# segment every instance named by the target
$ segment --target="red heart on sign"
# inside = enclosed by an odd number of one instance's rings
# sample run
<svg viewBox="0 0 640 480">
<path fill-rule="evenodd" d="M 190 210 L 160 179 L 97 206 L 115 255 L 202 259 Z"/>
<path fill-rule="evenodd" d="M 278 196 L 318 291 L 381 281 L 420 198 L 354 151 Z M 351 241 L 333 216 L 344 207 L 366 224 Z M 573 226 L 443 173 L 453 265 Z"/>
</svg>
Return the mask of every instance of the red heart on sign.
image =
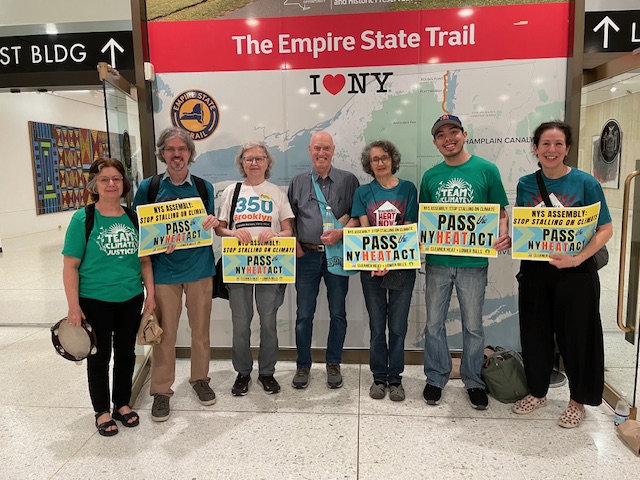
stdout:
<svg viewBox="0 0 640 480">
<path fill-rule="evenodd" d="M 341 91 L 345 84 L 345 78 L 341 73 L 336 75 L 325 75 L 323 79 L 323 85 L 327 91 L 333 95 L 335 95 Z"/>
</svg>

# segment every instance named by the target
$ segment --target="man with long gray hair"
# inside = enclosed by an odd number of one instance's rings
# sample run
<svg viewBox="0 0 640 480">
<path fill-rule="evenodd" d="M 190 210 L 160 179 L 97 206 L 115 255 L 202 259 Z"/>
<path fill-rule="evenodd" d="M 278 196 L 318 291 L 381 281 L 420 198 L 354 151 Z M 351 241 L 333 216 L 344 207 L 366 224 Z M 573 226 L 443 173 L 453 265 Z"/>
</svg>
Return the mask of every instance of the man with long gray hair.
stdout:
<svg viewBox="0 0 640 480">
<path fill-rule="evenodd" d="M 159 422 L 167 420 L 170 415 L 170 398 L 174 393 L 171 388 L 175 380 L 176 340 L 184 292 L 191 334 L 191 371 L 190 382 L 202 406 L 216 403 L 215 394 L 209 384 L 210 343 L 209 338 L 212 297 L 212 277 L 215 273 L 215 261 L 211 246 L 199 247 L 174 251 L 174 247 L 170 247 L 165 254 L 152 255 L 152 261 L 156 290 L 156 316 L 163 331 L 161 344 L 154 346 L 153 353 L 150 392 L 154 399 L 152 410 L 152 419 Z M 175 127 L 165 129 L 158 137 L 156 155 L 159 160 L 167 165 L 166 173 L 147 178 L 141 182 L 134 201 L 134 206 L 200 196 L 209 214 L 203 224 L 203 228 L 207 230 L 218 226 L 219 222 L 212 214 L 214 207 L 214 192 L 212 184 L 189 173 L 189 165 L 194 162 L 196 152 L 194 143 L 188 132 Z"/>
</svg>

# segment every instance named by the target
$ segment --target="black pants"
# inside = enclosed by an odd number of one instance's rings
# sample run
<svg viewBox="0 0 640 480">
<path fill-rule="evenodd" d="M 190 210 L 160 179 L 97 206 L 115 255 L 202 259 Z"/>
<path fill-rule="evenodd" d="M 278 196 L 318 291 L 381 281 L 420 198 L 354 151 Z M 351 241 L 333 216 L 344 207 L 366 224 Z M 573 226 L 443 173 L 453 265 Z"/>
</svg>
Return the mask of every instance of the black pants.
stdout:
<svg viewBox="0 0 640 480">
<path fill-rule="evenodd" d="M 519 310 L 521 343 L 526 374 L 532 395 L 540 398 L 546 396 L 549 386 L 549 379 L 554 363 L 554 335 L 564 362 L 572 399 L 582 404 L 601 405 L 604 382 L 604 352 L 602 328 L 599 310 L 600 296 L 600 284 L 594 261 L 591 257 L 576 268 L 558 269 L 543 261 L 522 261 L 520 271 L 517 276 L 519 284 Z"/>
<path fill-rule="evenodd" d="M 131 395 L 133 373 L 135 365 L 135 349 L 136 335 L 140 324 L 142 307 L 144 296 L 140 294 L 124 302 L 108 302 L 85 298 L 79 298 L 80 306 L 86 317 L 87 322 L 93 327 L 96 336 L 97 346 L 97 353 L 87 358 L 87 367 L 89 391 L 95 413 L 110 411 L 109 367 L 112 345 L 114 352 L 113 383 L 113 395 L 112 400 L 115 408 L 119 408 L 129 403 Z"/>
</svg>

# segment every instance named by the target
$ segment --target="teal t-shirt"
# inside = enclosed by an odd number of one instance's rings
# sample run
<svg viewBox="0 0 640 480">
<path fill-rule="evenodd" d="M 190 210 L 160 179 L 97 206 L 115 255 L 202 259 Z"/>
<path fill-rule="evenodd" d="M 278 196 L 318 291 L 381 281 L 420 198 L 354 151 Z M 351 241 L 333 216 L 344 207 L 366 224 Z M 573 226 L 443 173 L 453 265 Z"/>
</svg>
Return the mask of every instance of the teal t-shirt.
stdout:
<svg viewBox="0 0 640 480">
<path fill-rule="evenodd" d="M 79 269 L 79 297 L 111 302 L 123 302 L 141 294 L 143 290 L 140 261 L 138 257 L 138 233 L 126 213 L 118 217 L 104 217 L 95 209 L 94 224 L 87 243 L 85 226 L 86 216 L 85 210 L 81 209 L 74 214 L 67 229 L 62 255 L 82 259 Z"/>
<path fill-rule="evenodd" d="M 599 226 L 609 224 L 612 220 L 601 185 L 594 177 L 573 167 L 568 174 L 556 179 L 549 179 L 543 175 L 543 180 L 551 200 L 554 205 L 565 207 L 577 207 L 588 206 L 600 202 L 600 212 L 597 224 Z M 533 173 L 520 178 L 517 186 L 516 205 L 527 207 L 545 206 L 536 179 L 537 174 Z"/>
<path fill-rule="evenodd" d="M 354 219 L 366 215 L 371 226 L 388 226 L 401 225 L 407 222 L 416 224 L 418 216 L 417 189 L 412 183 L 401 179 L 395 187 L 389 189 L 382 187 L 375 178 L 371 183 L 358 187 L 354 196 L 351 215 Z"/>
<path fill-rule="evenodd" d="M 215 261 L 212 246 L 203 246 L 194 248 L 177 250 L 170 254 L 160 253 L 151 256 L 155 284 L 175 284 L 191 282 L 215 275 Z M 167 178 L 163 178 L 160 182 L 156 202 L 147 202 L 147 196 L 152 177 L 149 177 L 141 182 L 134 199 L 134 206 L 194 197 L 199 198 L 199 194 L 194 183 L 185 183 L 176 186 Z M 208 212 L 214 212 L 214 190 L 211 182 L 205 181 L 208 197 L 208 203 L 205 207 Z"/>
<path fill-rule="evenodd" d="M 420 203 L 455 203 L 460 204 L 481 203 L 497 204 L 505 208 L 508 204 L 508 199 L 501 178 L 500 173 L 496 165 L 473 154 L 464 164 L 456 166 L 449 166 L 444 161 L 436 165 L 425 172 L 422 179 L 420 191 Z M 488 265 L 488 259 L 483 257 L 456 256 L 442 255 L 426 255 L 426 260 L 428 264 L 457 268 L 462 267 L 482 267 Z"/>
</svg>

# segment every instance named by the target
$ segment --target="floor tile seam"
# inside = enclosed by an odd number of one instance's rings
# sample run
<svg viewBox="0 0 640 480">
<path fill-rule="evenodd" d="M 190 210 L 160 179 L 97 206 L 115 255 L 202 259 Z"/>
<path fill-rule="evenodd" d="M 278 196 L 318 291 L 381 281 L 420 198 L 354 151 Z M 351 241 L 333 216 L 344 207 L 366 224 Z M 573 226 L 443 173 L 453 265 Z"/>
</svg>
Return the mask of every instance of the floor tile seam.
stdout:
<svg viewBox="0 0 640 480">
<path fill-rule="evenodd" d="M 0 352 L 2 352 L 7 349 L 10 348 L 14 347 L 15 345 L 20 343 L 30 338 L 33 335 L 28 335 L 24 337 L 11 342 L 4 345 L 0 346 Z"/>
<path fill-rule="evenodd" d="M 506 435 L 509 433 L 507 424 L 503 422 L 502 423 L 498 422 L 498 429 L 501 435 L 504 444 L 508 450 L 508 453 L 511 457 L 511 463 L 516 466 L 523 480 L 527 480 L 530 478 L 524 468 L 521 453 L 514 448 Z M 519 415 L 515 420 L 519 422 L 539 423 L 545 422 L 547 423 L 552 422 L 553 425 L 557 425 L 557 420 L 551 419 L 544 419 L 532 418 L 527 415 Z"/>
<path fill-rule="evenodd" d="M 1 322 L 0 320 L 0 328 L 4 327 L 19 328 L 36 328 L 50 331 L 57 321 L 50 323 L 27 323 L 19 322 L 21 323 Z M 38 331 L 34 333 L 39 333 Z"/>
<path fill-rule="evenodd" d="M 76 450 L 72 452 L 68 459 L 67 459 L 56 469 L 52 475 L 48 477 L 49 480 L 53 480 L 53 479 L 57 478 L 61 471 L 71 463 L 81 450 L 85 448 L 90 440 L 98 433 L 96 429 L 92 434 L 88 436 Z"/>
<path fill-rule="evenodd" d="M 223 409 L 217 409 L 214 407 L 209 409 L 187 408 L 181 408 L 171 407 L 171 413 L 203 413 L 224 414 L 228 413 L 241 414 L 287 414 L 306 415 L 329 416 L 357 417 L 358 413 L 336 412 L 316 412 L 310 411 L 306 412 L 283 410 L 263 410 L 257 409 L 253 410 Z M 138 413 L 151 412 L 151 408 L 144 407 L 133 407 Z"/>
<path fill-rule="evenodd" d="M 550 418 L 533 417 L 529 414 L 515 414 L 508 416 L 503 415 L 499 416 L 491 417 L 491 419 L 505 421 L 503 420 L 524 421 L 532 420 L 541 421 L 556 421 L 562 415 L 562 411 L 556 416 L 558 417 Z M 610 421 L 606 419 L 594 418 L 595 415 L 587 415 L 583 422 L 597 422 L 601 423 Z M 477 417 L 470 417 L 473 418 L 479 418 Z"/>
<path fill-rule="evenodd" d="M 497 426 L 502 438 L 504 444 L 507 448 L 512 460 L 512 463 L 515 464 L 522 476 L 522 478 L 526 480 L 528 478 L 518 458 L 518 454 L 512 446 L 508 439 L 506 430 L 507 426 L 506 423 L 500 423 L 499 421 Z M 520 420 L 536 421 L 536 419 L 528 418 L 523 418 Z"/>
<path fill-rule="evenodd" d="M 501 416 L 497 416 L 485 417 L 469 415 L 462 415 L 458 413 L 453 413 L 449 415 L 422 414 L 408 413 L 407 414 L 383 412 L 368 412 L 359 414 L 363 417 L 378 417 L 382 416 L 398 418 L 442 418 L 455 419 L 493 421 L 495 422 L 514 421 L 520 422 L 525 421 L 540 421 L 557 422 L 557 418 L 535 418 L 527 415 Z M 595 419 L 593 415 L 585 417 L 584 423 L 610 423 L 612 419 L 596 417 Z"/>
<path fill-rule="evenodd" d="M 413 413 L 403 414 L 380 412 L 373 412 L 371 413 L 362 413 L 361 416 L 366 417 L 378 417 L 382 416 L 398 418 L 422 418 L 437 419 L 437 418 L 448 419 L 480 420 L 495 421 L 501 420 L 500 418 L 494 417 L 484 417 L 460 415 L 459 413 L 453 413 L 449 415 L 420 414 Z"/>
<path fill-rule="evenodd" d="M 0 402 L 0 407 L 8 407 L 29 409 L 46 410 L 86 410 L 93 415 L 94 413 L 92 406 L 82 405 L 48 405 L 28 404 L 20 403 L 22 404 L 17 404 L 2 402 Z"/>
</svg>

